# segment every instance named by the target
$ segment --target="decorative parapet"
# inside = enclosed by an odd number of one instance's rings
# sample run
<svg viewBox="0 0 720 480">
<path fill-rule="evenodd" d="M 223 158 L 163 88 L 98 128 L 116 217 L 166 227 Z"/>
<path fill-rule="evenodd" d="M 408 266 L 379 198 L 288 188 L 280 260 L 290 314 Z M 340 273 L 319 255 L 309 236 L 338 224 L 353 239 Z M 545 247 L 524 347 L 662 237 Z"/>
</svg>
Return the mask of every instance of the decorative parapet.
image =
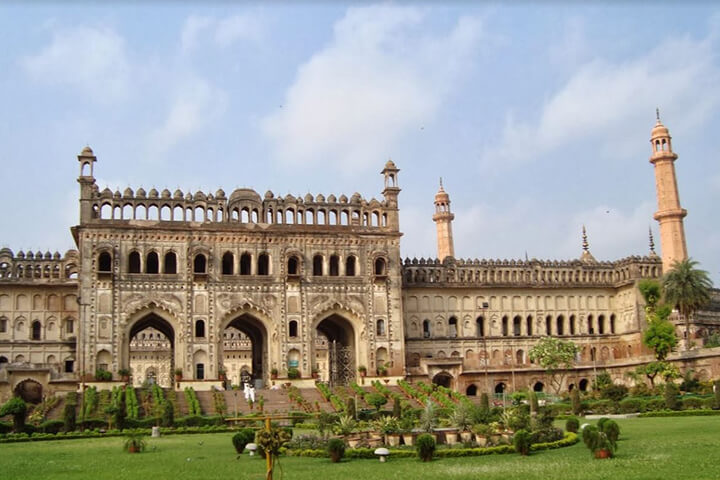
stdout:
<svg viewBox="0 0 720 480">
<path fill-rule="evenodd" d="M 525 260 L 459 259 L 447 258 L 442 263 L 437 259 L 405 259 L 403 265 L 403 286 L 409 286 L 481 287 L 486 286 L 539 287 L 570 287 L 591 286 L 615 287 L 633 282 L 642 278 L 659 278 L 662 273 L 662 260 L 656 256 L 631 256 L 612 262 L 598 262 L 590 263 L 579 260 L 561 261 L 537 260 L 538 259 Z"/>
<path fill-rule="evenodd" d="M 374 198 L 366 200 L 357 192 L 349 198 L 344 195 L 339 197 L 307 194 L 303 197 L 289 195 L 277 197 L 269 190 L 262 199 L 253 189 L 235 189 L 228 198 L 222 188 L 214 194 L 199 191 L 195 193 L 184 193 L 179 189 L 172 193 L 166 189 L 160 192 L 153 188 L 148 193 L 142 187 L 135 192 L 127 187 L 122 194 L 117 190 L 113 193 L 108 187 L 100 192 L 96 184 L 92 184 L 89 198 L 81 199 L 92 203 L 92 214 L 87 223 L 110 222 L 127 222 L 140 220 L 208 223 L 278 225 L 310 225 L 328 227 L 360 227 L 390 230 L 392 225 L 388 220 L 388 212 L 398 210 L 386 201 L 380 201 Z"/>
<path fill-rule="evenodd" d="M 77 250 L 68 250 L 63 257 L 57 251 L 52 254 L 48 251 L 44 253 L 39 251 L 35 253 L 19 251 L 16 256 L 9 248 L 2 248 L 0 252 L 0 283 L 36 281 L 53 283 L 76 282 L 79 265 L 79 258 Z"/>
</svg>

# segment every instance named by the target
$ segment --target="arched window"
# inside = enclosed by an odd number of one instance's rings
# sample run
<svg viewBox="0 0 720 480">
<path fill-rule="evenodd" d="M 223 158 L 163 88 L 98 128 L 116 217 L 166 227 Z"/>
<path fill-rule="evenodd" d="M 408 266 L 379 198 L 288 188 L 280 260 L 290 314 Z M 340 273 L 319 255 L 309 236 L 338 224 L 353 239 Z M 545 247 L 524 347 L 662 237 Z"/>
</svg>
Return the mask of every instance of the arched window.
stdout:
<svg viewBox="0 0 720 480">
<path fill-rule="evenodd" d="M 451 317 L 448 321 L 448 336 L 451 337 L 457 337 L 457 320 L 455 317 Z"/>
<path fill-rule="evenodd" d="M 234 255 L 230 252 L 224 252 L 222 259 L 222 275 L 233 275 L 234 271 Z"/>
<path fill-rule="evenodd" d="M 557 335 L 564 335 L 564 317 L 561 315 L 557 317 L 556 324 L 557 329 L 556 330 Z"/>
<path fill-rule="evenodd" d="M 378 319 L 376 323 L 376 335 L 379 336 L 384 336 L 385 334 L 385 323 L 384 319 Z"/>
<path fill-rule="evenodd" d="M 611 314 L 610 319 L 610 333 L 613 334 L 615 333 L 615 321 L 616 319 L 615 314 Z"/>
<path fill-rule="evenodd" d="M 206 337 L 205 336 L 205 321 L 203 320 L 197 320 L 195 324 L 195 337 L 202 338 Z"/>
<path fill-rule="evenodd" d="M 140 255 L 137 251 L 133 251 L 129 253 L 128 266 L 128 273 L 141 273 L 141 259 Z"/>
<path fill-rule="evenodd" d="M 550 336 L 552 334 L 551 332 L 552 322 L 552 318 L 549 314 L 545 319 L 546 335 Z"/>
<path fill-rule="evenodd" d="M 529 337 L 533 335 L 533 317 L 529 315 L 526 319 L 526 333 Z"/>
<path fill-rule="evenodd" d="M 315 255 L 313 258 L 313 275 L 316 276 L 322 276 L 323 272 L 323 257 L 320 255 Z"/>
<path fill-rule="evenodd" d="M 506 316 L 505 315 L 502 319 L 502 336 L 508 336 L 508 317 Z"/>
<path fill-rule="evenodd" d="M 155 274 L 159 273 L 159 260 L 157 252 L 152 252 L 148 253 L 146 261 L 146 273 L 151 274 Z"/>
<path fill-rule="evenodd" d="M 544 388 L 544 384 L 542 382 L 538 381 L 533 386 L 533 391 L 536 392 L 543 392 Z"/>
<path fill-rule="evenodd" d="M 485 336 L 485 321 L 483 316 L 479 316 L 476 320 L 476 336 L 481 337 Z"/>
<path fill-rule="evenodd" d="M 248 253 L 242 253 L 240 260 L 240 275 L 251 275 L 251 255 Z"/>
<path fill-rule="evenodd" d="M 287 270 L 288 275 L 298 275 L 299 273 L 299 262 L 297 257 L 295 256 L 288 257 Z"/>
<path fill-rule="evenodd" d="M 506 386 L 505 384 L 501 382 L 496 385 L 494 390 L 496 394 L 503 394 L 506 388 Z"/>
<path fill-rule="evenodd" d="M 477 388 L 473 383 L 466 388 L 466 396 L 477 396 Z"/>
<path fill-rule="evenodd" d="M 515 316 L 513 320 L 513 336 L 520 336 L 521 334 L 521 326 L 522 320 L 520 316 Z"/>
<path fill-rule="evenodd" d="M 292 337 L 297 337 L 298 335 L 298 326 L 297 321 L 293 320 L 289 322 L 289 336 Z"/>
<path fill-rule="evenodd" d="M 196 274 L 202 274 L 206 273 L 207 263 L 206 258 L 204 254 L 198 254 L 194 257 L 193 266 L 193 272 Z"/>
<path fill-rule="evenodd" d="M 101 252 L 98 257 L 98 271 L 100 272 L 107 273 L 111 272 L 112 268 L 112 258 L 109 252 Z"/>
<path fill-rule="evenodd" d="M 375 260 L 374 267 L 374 271 L 376 276 L 382 276 L 386 275 L 386 261 L 384 258 L 380 257 Z"/>
<path fill-rule="evenodd" d="M 177 260 L 175 252 L 166 252 L 164 259 L 164 274 L 177 274 Z"/>
<path fill-rule="evenodd" d="M 7 318 L 3 317 L 1 318 L 0 319 L 0 333 L 6 333 L 7 331 L 8 326 L 8 322 Z"/>
<path fill-rule="evenodd" d="M 600 315 L 598 318 L 598 333 L 602 335 L 603 334 L 605 334 L 605 319 L 604 315 Z"/>
<path fill-rule="evenodd" d="M 430 321 L 426 319 L 426 320 L 423 321 L 423 338 L 430 338 L 431 334 L 430 325 Z"/>
<path fill-rule="evenodd" d="M 356 274 L 356 257 L 351 255 L 347 257 L 346 262 L 346 267 L 345 272 L 346 276 L 355 276 Z"/>
<path fill-rule="evenodd" d="M 265 276 L 269 275 L 269 257 L 267 253 L 263 253 L 258 256 L 258 267 L 257 274 L 260 275 Z"/>
<path fill-rule="evenodd" d="M 576 319 L 575 315 L 571 315 L 569 319 L 569 334 L 571 335 L 575 335 L 576 331 Z"/>
<path fill-rule="evenodd" d="M 591 315 L 590 314 L 587 318 L 587 330 L 588 334 L 594 334 L 593 321 L 593 316 Z"/>
<path fill-rule="evenodd" d="M 516 364 L 519 365 L 523 365 L 525 362 L 525 358 L 524 351 L 521 349 L 516 351 Z"/>
<path fill-rule="evenodd" d="M 65 333 L 68 334 L 73 334 L 74 332 L 74 320 L 71 318 L 69 318 L 65 320 Z"/>
<path fill-rule="evenodd" d="M 196 379 L 199 380 L 203 380 L 205 376 L 204 368 L 204 364 L 202 363 L 197 363 L 196 366 Z"/>
<path fill-rule="evenodd" d="M 41 333 L 42 329 L 41 324 L 39 321 L 34 321 L 32 324 L 32 331 L 31 335 L 32 335 L 31 339 L 34 340 L 41 340 Z"/>
<path fill-rule="evenodd" d="M 332 276 L 338 276 L 339 274 L 339 257 L 336 255 L 331 255 L 330 258 L 329 271 L 329 275 Z"/>
</svg>

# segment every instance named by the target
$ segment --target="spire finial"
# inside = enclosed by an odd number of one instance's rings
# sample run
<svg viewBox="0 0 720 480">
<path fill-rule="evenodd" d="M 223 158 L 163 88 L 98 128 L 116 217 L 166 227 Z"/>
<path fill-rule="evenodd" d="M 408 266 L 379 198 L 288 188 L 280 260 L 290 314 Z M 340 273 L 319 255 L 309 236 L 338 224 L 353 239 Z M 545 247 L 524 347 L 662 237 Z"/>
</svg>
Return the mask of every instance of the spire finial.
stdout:
<svg viewBox="0 0 720 480">
<path fill-rule="evenodd" d="M 441 176 L 439 179 L 439 181 L 440 191 L 444 191 L 443 186 L 443 181 Z"/>
<path fill-rule="evenodd" d="M 584 252 L 588 252 L 589 250 L 589 244 L 588 242 L 586 228 L 584 224 L 582 227 L 582 247 Z"/>
<path fill-rule="evenodd" d="M 660 118 L 659 107 L 656 107 L 656 116 L 657 124 L 660 124 L 661 122 Z"/>
<path fill-rule="evenodd" d="M 654 240 L 653 235 L 652 229 L 653 228 L 649 227 L 649 245 L 650 251 L 652 255 L 656 255 L 655 248 Z"/>
</svg>

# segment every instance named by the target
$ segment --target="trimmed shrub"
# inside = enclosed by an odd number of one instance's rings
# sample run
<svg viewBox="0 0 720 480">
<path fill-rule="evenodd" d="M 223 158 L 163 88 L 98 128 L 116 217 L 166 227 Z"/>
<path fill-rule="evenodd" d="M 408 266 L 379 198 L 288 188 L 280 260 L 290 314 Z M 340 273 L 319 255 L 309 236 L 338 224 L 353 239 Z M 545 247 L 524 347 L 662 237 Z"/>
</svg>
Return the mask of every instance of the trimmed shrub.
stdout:
<svg viewBox="0 0 720 480">
<path fill-rule="evenodd" d="M 606 399 L 605 400 L 601 400 L 589 403 L 589 408 L 593 413 L 598 414 L 606 414 L 613 413 L 614 409 L 614 401 Z"/>
<path fill-rule="evenodd" d="M 566 431 L 574 433 L 577 433 L 579 429 L 579 422 L 578 418 L 573 416 L 574 417 L 570 417 L 566 420 L 565 429 Z"/>
<path fill-rule="evenodd" d="M 172 427 L 174 422 L 174 408 L 172 402 L 164 402 L 162 415 L 161 420 L 161 426 L 166 427 Z"/>
<path fill-rule="evenodd" d="M 618 409 L 620 413 L 636 413 L 634 412 L 643 413 L 646 409 L 646 402 L 638 398 L 626 398 L 619 402 Z"/>
<path fill-rule="evenodd" d="M 484 411 L 488 411 L 490 410 L 489 403 L 489 398 L 486 392 L 481 394 L 480 404 L 480 408 Z"/>
<path fill-rule="evenodd" d="M 668 382 L 665 386 L 665 390 L 664 394 L 665 404 L 666 408 L 672 410 L 680 410 L 680 404 L 677 386 L 673 383 Z"/>
<path fill-rule="evenodd" d="M 682 398 L 682 408 L 686 410 L 699 409 L 703 408 L 703 399 L 695 397 Z"/>
<path fill-rule="evenodd" d="M 375 393 L 371 393 L 365 396 L 365 401 L 379 411 L 380 408 L 387 403 L 387 398 L 381 394 Z"/>
<path fill-rule="evenodd" d="M 345 444 L 343 440 L 337 438 L 333 438 L 328 441 L 327 451 L 330 458 L 333 463 L 338 463 L 343 457 L 345 453 Z"/>
<path fill-rule="evenodd" d="M 712 408 L 715 409 L 720 409 L 720 380 L 716 380 L 713 384 L 714 395 L 713 400 L 714 398 L 714 402 Z"/>
<path fill-rule="evenodd" d="M 615 402 L 619 402 L 628 395 L 628 388 L 623 385 L 612 384 L 602 389 L 601 394 L 601 398 L 611 400 Z"/>
<path fill-rule="evenodd" d="M 601 430 L 607 437 L 614 446 L 616 444 L 620 434 L 620 429 L 618 424 L 614 420 L 610 419 L 606 419 L 606 421 L 602 425 Z"/>
<path fill-rule="evenodd" d="M 581 405 L 579 392 L 577 388 L 574 388 L 570 393 L 570 397 L 572 409 L 572 413 L 577 416 L 581 414 L 582 410 L 582 406 Z"/>
<path fill-rule="evenodd" d="M 665 409 L 665 400 L 661 398 L 652 398 L 645 402 L 646 411 L 660 411 Z"/>
<path fill-rule="evenodd" d="M 356 408 L 355 399 L 351 397 L 348 397 L 346 402 L 346 406 L 345 411 L 346 415 L 354 419 L 356 416 Z"/>
<path fill-rule="evenodd" d="M 242 429 L 232 437 L 232 443 L 235 449 L 238 454 L 242 454 L 247 444 L 252 442 L 255 436 L 255 432 L 249 428 Z"/>
<path fill-rule="evenodd" d="M 428 434 L 422 434 L 417 437 L 415 444 L 418 457 L 424 462 L 431 461 L 434 455 L 436 447 L 436 443 L 435 439 L 432 435 Z"/>
<path fill-rule="evenodd" d="M 25 425 L 25 420 L 27 413 L 27 404 L 19 397 L 13 397 L 4 404 L 0 409 L 0 416 L 12 415 L 13 419 L 13 430 L 17 433 L 23 433 Z"/>
<path fill-rule="evenodd" d="M 75 430 L 76 426 L 76 405 L 73 403 L 66 403 L 64 407 L 63 414 L 63 424 L 64 422 L 63 430 L 66 432 L 71 432 Z"/>
<path fill-rule="evenodd" d="M 528 455 L 530 451 L 531 443 L 531 435 L 525 428 L 520 430 L 516 431 L 513 437 L 513 444 L 517 453 L 524 456 Z"/>
<path fill-rule="evenodd" d="M 39 428 L 43 433 L 56 434 L 61 431 L 64 425 L 64 422 L 60 420 L 50 420 L 40 423 Z"/>
</svg>

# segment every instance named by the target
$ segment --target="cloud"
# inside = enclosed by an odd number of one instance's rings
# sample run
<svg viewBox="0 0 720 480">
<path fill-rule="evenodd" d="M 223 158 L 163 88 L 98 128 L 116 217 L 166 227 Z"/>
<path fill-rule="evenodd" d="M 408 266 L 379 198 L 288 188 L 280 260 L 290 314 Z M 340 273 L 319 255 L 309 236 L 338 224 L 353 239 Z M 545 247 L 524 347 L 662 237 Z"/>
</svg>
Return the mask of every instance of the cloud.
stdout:
<svg viewBox="0 0 720 480">
<path fill-rule="evenodd" d="M 162 155 L 186 138 L 191 136 L 218 118 L 225 112 L 228 102 L 228 96 L 224 91 L 199 78 L 192 78 L 184 81 L 177 86 L 172 97 L 167 115 L 162 125 L 150 134 L 150 151 L 156 154 Z"/>
<path fill-rule="evenodd" d="M 221 19 L 204 16 L 189 16 L 186 20 L 181 35 L 181 48 L 183 52 L 187 53 L 195 49 L 200 43 L 210 40 L 216 45 L 223 48 L 229 47 L 243 40 L 257 42 L 262 39 L 263 31 L 263 23 L 257 15 L 248 13 L 249 14 L 236 15 Z"/>
<path fill-rule="evenodd" d="M 564 85 L 548 99 L 535 122 L 519 122 L 509 113 L 500 141 L 486 149 L 482 156 L 484 165 L 503 163 L 515 164 L 525 162 L 568 145 L 586 145 L 594 151 L 609 155 L 637 154 L 638 148 L 636 138 L 643 135 L 648 136 L 653 112 L 658 105 L 676 133 L 691 130 L 703 122 L 720 104 L 720 71 L 715 63 L 715 36 L 712 32 L 706 39 L 697 40 L 687 37 L 672 38 L 633 60 L 621 62 L 596 59 L 581 65 Z"/>
<path fill-rule="evenodd" d="M 480 21 L 462 17 L 449 33 L 443 34 L 428 33 L 424 11 L 414 8 L 402 8 L 387 6 L 374 6 L 365 8 L 350 8 L 344 17 L 335 24 L 332 41 L 299 67 L 295 81 L 287 90 L 280 111 L 267 115 L 261 122 L 262 131 L 271 142 L 275 158 L 286 165 L 324 164 L 353 171 L 372 165 L 392 154 L 402 136 L 431 122 L 445 99 L 464 70 L 471 67 L 468 58 L 477 47 L 481 32 Z"/>
<path fill-rule="evenodd" d="M 97 101 L 105 103 L 123 98 L 128 92 L 130 73 L 130 67 L 127 56 L 124 38 L 109 28 L 95 28 L 79 26 L 69 30 L 58 30 L 53 33 L 52 41 L 37 54 L 28 56 L 21 60 L 21 65 L 32 79 L 40 83 L 72 87 L 90 95 Z"/>
</svg>

